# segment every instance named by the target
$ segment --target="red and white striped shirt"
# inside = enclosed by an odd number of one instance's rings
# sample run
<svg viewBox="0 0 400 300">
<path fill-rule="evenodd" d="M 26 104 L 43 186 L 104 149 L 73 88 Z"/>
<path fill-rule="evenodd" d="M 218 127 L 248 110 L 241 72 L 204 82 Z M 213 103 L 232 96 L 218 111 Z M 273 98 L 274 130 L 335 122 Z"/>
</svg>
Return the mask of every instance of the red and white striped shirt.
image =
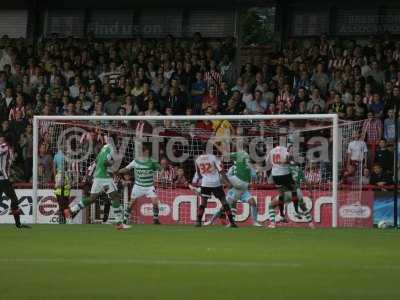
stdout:
<svg viewBox="0 0 400 300">
<path fill-rule="evenodd" d="M 13 107 L 10 111 L 9 116 L 9 120 L 11 121 L 16 119 L 16 114 L 19 110 L 21 113 L 21 118 L 25 118 L 25 107 L 23 106 L 17 107 L 19 106 L 17 106 Z"/>
<path fill-rule="evenodd" d="M 13 160 L 13 154 L 10 148 L 7 143 L 2 143 L 0 146 L 0 180 L 8 180 L 10 171 L 11 164 Z"/>
<path fill-rule="evenodd" d="M 170 165 L 167 166 L 167 167 L 156 172 L 156 182 L 163 183 L 172 183 L 176 175 L 176 172 L 174 167 Z"/>
<path fill-rule="evenodd" d="M 220 87 L 222 81 L 222 77 L 220 73 L 217 71 L 211 71 L 213 70 L 205 72 L 204 76 L 204 80 L 206 83 L 207 89 L 211 88 L 210 87 L 210 86 L 214 86 L 217 94 L 219 93 Z"/>
</svg>

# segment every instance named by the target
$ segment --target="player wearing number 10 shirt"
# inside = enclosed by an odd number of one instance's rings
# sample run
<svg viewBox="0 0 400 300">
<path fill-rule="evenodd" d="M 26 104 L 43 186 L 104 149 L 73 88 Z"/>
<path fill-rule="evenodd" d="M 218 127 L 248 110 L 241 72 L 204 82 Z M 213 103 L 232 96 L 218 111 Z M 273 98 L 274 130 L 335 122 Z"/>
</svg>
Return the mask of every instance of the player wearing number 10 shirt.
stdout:
<svg viewBox="0 0 400 300">
<path fill-rule="evenodd" d="M 200 193 L 201 199 L 201 203 L 198 209 L 197 221 L 196 226 L 199 227 L 202 225 L 202 218 L 208 201 L 213 195 L 220 200 L 224 210 L 229 219 L 231 227 L 237 227 L 234 221 L 232 213 L 229 205 L 226 200 L 225 193 L 222 184 L 222 178 L 227 182 L 228 182 L 224 173 L 222 165 L 218 158 L 212 154 L 203 154 L 198 157 L 195 162 L 196 173 L 195 174 L 192 183 L 196 186 L 201 180 Z"/>
<path fill-rule="evenodd" d="M 268 211 L 270 223 L 268 227 L 273 228 L 275 227 L 275 208 L 283 205 L 285 197 L 285 193 L 293 190 L 293 180 L 292 176 L 290 172 L 290 156 L 289 152 L 287 148 L 283 146 L 276 146 L 269 152 L 266 158 L 266 162 L 267 166 L 272 166 L 271 174 L 275 185 L 279 192 L 278 198 L 274 200 L 270 203 Z"/>
</svg>

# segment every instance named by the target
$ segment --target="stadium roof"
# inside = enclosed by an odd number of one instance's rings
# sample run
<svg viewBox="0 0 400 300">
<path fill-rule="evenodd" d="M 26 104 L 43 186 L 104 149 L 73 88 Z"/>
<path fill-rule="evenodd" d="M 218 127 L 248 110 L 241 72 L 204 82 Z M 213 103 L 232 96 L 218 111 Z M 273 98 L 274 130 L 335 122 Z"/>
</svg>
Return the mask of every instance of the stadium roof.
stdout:
<svg viewBox="0 0 400 300">
<path fill-rule="evenodd" d="M 5 8 L 9 7 L 11 8 L 33 7 L 36 3 L 39 7 L 48 8 L 80 8 L 84 7 L 89 8 L 108 8 L 140 7 L 162 6 L 177 7 L 206 7 L 223 6 L 258 5 L 262 5 L 277 2 L 273 0 L 217 0 L 219 1 L 211 0 L 201 0 L 199 1 L 181 0 L 115 0 L 111 1 L 107 0 L 70 0 L 66 1 L 52 0 L 14 0 L 12 1 L 0 1 L 0 7 Z"/>
</svg>

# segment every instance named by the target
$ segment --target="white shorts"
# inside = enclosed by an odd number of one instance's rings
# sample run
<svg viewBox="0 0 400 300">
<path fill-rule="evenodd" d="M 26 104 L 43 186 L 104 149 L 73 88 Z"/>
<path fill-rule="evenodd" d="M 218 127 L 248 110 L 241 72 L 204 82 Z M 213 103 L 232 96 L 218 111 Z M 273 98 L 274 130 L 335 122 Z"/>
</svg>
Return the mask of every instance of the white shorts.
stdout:
<svg viewBox="0 0 400 300">
<path fill-rule="evenodd" d="M 104 192 L 107 194 L 117 191 L 117 188 L 112 178 L 94 178 L 93 181 L 90 193 L 93 194 L 98 194 Z"/>
<path fill-rule="evenodd" d="M 131 199 L 135 199 L 145 196 L 143 197 L 152 198 L 156 198 L 157 196 L 156 191 L 154 186 L 146 187 L 141 186 L 137 185 L 134 185 L 132 189 L 131 195 Z"/>
</svg>

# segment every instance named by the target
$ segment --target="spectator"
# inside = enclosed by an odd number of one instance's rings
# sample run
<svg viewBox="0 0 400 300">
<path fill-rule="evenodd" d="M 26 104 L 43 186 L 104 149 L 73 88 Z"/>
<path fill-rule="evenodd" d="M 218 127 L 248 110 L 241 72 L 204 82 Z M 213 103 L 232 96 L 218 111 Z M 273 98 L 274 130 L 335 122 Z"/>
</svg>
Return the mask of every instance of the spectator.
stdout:
<svg viewBox="0 0 400 300">
<path fill-rule="evenodd" d="M 335 94 L 333 103 L 330 107 L 330 109 L 333 113 L 337 113 L 338 114 L 340 118 L 344 118 L 346 114 L 346 107 L 344 103 L 343 104 L 342 99 L 340 94 Z"/>
<path fill-rule="evenodd" d="M 231 92 L 229 89 L 227 82 L 223 81 L 221 84 L 221 88 L 219 96 L 219 102 L 218 111 L 222 112 L 223 111 L 227 108 L 228 102 L 231 96 Z"/>
<path fill-rule="evenodd" d="M 176 176 L 176 172 L 175 169 L 168 160 L 167 158 L 163 157 L 160 161 L 160 168 L 156 173 L 156 182 L 160 183 L 161 184 L 169 184 L 173 182 Z"/>
<path fill-rule="evenodd" d="M 314 73 L 311 79 L 311 80 L 316 86 L 321 93 L 322 95 L 326 95 L 329 82 L 329 78 L 327 74 L 324 71 L 324 66 L 322 63 L 318 63 Z M 324 108 L 321 106 L 320 104 L 321 108 Z"/>
<path fill-rule="evenodd" d="M 205 111 L 209 107 L 213 107 L 211 108 L 215 111 L 217 111 L 219 103 L 219 100 L 214 86 L 210 86 L 208 90 L 208 94 L 205 95 L 202 100 L 202 110 Z"/>
<path fill-rule="evenodd" d="M 375 185 L 378 189 L 382 190 L 386 190 L 385 186 L 392 184 L 392 181 L 389 175 L 381 168 L 383 167 L 378 164 L 374 164 L 372 170 L 372 172 L 370 178 L 370 184 Z"/>
<path fill-rule="evenodd" d="M 178 87 L 171 87 L 170 90 L 169 95 L 167 98 L 166 102 L 166 106 L 171 108 L 172 110 L 172 115 L 184 115 L 186 108 L 186 102 L 182 93 L 181 94 Z"/>
<path fill-rule="evenodd" d="M 258 89 L 256 92 L 255 90 L 255 95 L 254 99 L 245 101 L 244 102 L 246 106 L 246 113 L 251 114 L 264 114 L 268 106 L 268 103 L 263 99 L 261 90 L 260 92 Z"/>
<path fill-rule="evenodd" d="M 23 167 L 24 171 L 24 180 L 28 183 L 31 179 L 32 174 L 33 152 L 33 142 L 32 125 L 27 125 L 26 129 L 25 127 L 25 131 L 21 136 L 19 142 L 19 147 L 21 148 L 21 152 L 24 165 Z"/>
<path fill-rule="evenodd" d="M 383 117 L 384 107 L 384 103 L 381 99 L 379 94 L 374 92 L 372 102 L 369 106 L 369 111 L 373 113 L 374 114 L 376 118 L 381 118 Z"/>
<path fill-rule="evenodd" d="M 106 101 L 104 105 L 104 111 L 106 115 L 117 115 L 118 112 L 121 106 L 121 104 L 116 96 L 115 92 L 112 92 L 110 96 L 110 100 Z"/>
<path fill-rule="evenodd" d="M 364 168 L 363 170 L 362 177 L 362 184 L 365 185 L 369 185 L 370 183 L 370 170 L 368 168 Z"/>
<path fill-rule="evenodd" d="M 384 138 L 390 143 L 394 143 L 395 141 L 395 112 L 393 109 L 389 109 L 388 112 L 387 118 L 384 121 Z"/>
<path fill-rule="evenodd" d="M 370 148 L 370 155 L 371 153 L 370 160 L 375 157 L 375 151 L 377 143 L 378 143 L 382 136 L 382 132 L 383 130 L 382 126 L 382 122 L 379 118 L 375 118 L 373 113 L 372 112 L 368 112 L 367 116 L 368 118 L 363 122 L 362 131 L 362 136 L 365 141 Z"/>
<path fill-rule="evenodd" d="M 184 173 L 184 169 L 180 167 L 176 169 L 176 175 L 174 179 L 174 183 L 179 186 L 181 187 L 185 187 L 189 184 L 188 183 L 187 179 Z"/>
<path fill-rule="evenodd" d="M 47 151 L 46 146 L 47 145 L 43 144 L 39 146 L 38 165 L 38 174 L 40 182 L 51 182 L 52 178 L 52 169 L 53 171 L 52 164 L 52 157 Z"/>
<path fill-rule="evenodd" d="M 11 121 L 16 119 L 16 113 L 19 112 L 20 112 L 20 114 L 21 118 L 25 118 L 25 108 L 23 96 L 21 93 L 18 93 L 16 99 L 15 104 L 10 110 L 9 116 L 9 120 Z"/>
<path fill-rule="evenodd" d="M 139 112 L 138 106 L 134 103 L 131 95 L 126 95 L 125 98 L 125 102 L 122 106 L 125 110 L 126 111 L 126 115 L 137 115 Z M 154 100 L 153 103 L 154 105 Z"/>
<path fill-rule="evenodd" d="M 323 99 L 321 99 L 320 94 L 320 92 L 318 88 L 314 88 L 312 92 L 311 98 L 312 99 L 307 102 L 307 111 L 311 114 L 315 105 L 318 105 L 322 111 L 325 109 L 325 103 Z"/>
<path fill-rule="evenodd" d="M 354 185 L 358 184 L 359 180 L 359 176 L 357 176 L 356 167 L 356 166 L 352 164 L 348 164 L 342 175 L 342 183 L 348 185 Z"/>
<path fill-rule="evenodd" d="M 148 108 L 144 113 L 144 115 L 149 116 L 156 116 L 160 115 L 160 114 L 156 108 L 155 109 L 155 105 L 154 101 L 149 101 L 148 104 Z"/>
<path fill-rule="evenodd" d="M 394 153 L 387 148 L 387 144 L 385 139 L 380 139 L 379 144 L 375 154 L 375 158 L 374 163 L 378 164 L 386 171 L 390 174 L 393 174 L 394 158 Z"/>
<path fill-rule="evenodd" d="M 348 144 L 347 153 L 347 164 L 358 165 L 362 165 L 364 161 L 365 162 L 367 157 L 368 149 L 366 144 L 362 138 L 360 132 L 356 131 L 353 132 L 353 137 L 352 141 Z"/>
<path fill-rule="evenodd" d="M 217 67 L 215 60 L 211 60 L 209 69 L 204 75 L 204 79 L 206 83 L 206 87 L 209 91 L 211 86 L 215 87 L 215 91 L 216 95 L 219 95 L 220 87 L 221 87 L 222 77 L 220 73 L 217 69 L 216 67 Z"/>
<path fill-rule="evenodd" d="M 203 76 L 201 72 L 196 72 L 196 81 L 192 84 L 191 93 L 194 112 L 196 114 L 201 114 L 202 110 L 202 101 L 206 91 L 206 82 L 203 80 Z"/>
</svg>

